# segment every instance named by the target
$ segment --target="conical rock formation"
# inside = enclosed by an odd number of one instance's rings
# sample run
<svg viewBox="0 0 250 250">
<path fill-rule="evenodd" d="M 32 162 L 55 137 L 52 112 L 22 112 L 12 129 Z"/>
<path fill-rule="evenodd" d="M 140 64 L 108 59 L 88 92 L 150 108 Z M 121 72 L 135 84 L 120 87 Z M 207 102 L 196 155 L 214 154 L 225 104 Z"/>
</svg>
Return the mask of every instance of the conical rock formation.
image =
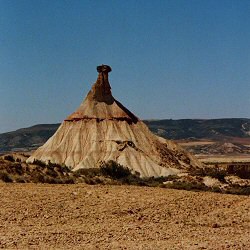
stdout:
<svg viewBox="0 0 250 250">
<path fill-rule="evenodd" d="M 74 170 L 85 168 L 97 168 L 104 162 L 113 160 L 122 165 L 129 168 L 134 172 L 136 171 L 140 173 L 141 177 L 158 176 L 165 176 L 175 174 L 192 168 L 199 167 L 200 163 L 191 155 L 174 143 L 152 134 L 148 128 L 144 123 L 128 110 L 112 96 L 111 89 L 108 78 L 108 74 L 112 69 L 106 65 L 97 66 L 98 77 L 96 82 L 81 105 L 74 113 L 67 117 L 52 137 L 41 147 L 34 152 L 28 160 L 30 164 L 36 159 L 45 162 L 51 162 L 65 165 L 70 167 Z"/>
</svg>

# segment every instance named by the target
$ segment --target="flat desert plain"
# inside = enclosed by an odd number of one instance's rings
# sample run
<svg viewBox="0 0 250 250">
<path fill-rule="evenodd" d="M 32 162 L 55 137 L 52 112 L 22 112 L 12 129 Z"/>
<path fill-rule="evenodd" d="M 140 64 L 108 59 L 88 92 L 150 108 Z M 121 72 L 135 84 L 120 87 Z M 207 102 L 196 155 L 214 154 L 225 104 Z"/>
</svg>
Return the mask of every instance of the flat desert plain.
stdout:
<svg viewBox="0 0 250 250">
<path fill-rule="evenodd" d="M 63 185 L 27 184 L 2 184 L 0 186 L 1 193 L 0 208 L 0 248 L 15 249 L 163 249 L 250 249 L 250 197 L 242 196 L 221 194 L 206 192 L 193 192 L 160 188 L 156 188 L 129 186 L 87 185 L 83 184 Z"/>
</svg>

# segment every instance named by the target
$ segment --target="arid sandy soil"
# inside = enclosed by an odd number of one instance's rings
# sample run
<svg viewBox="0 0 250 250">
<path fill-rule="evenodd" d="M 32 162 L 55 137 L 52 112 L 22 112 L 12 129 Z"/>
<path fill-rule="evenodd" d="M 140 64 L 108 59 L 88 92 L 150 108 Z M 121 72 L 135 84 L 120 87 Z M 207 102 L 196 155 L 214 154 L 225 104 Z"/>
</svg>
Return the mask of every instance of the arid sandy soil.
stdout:
<svg viewBox="0 0 250 250">
<path fill-rule="evenodd" d="M 105 186 L 73 185 L 4 184 L 0 184 L 1 199 L 0 204 L 0 248 L 17 249 L 156 249 L 250 249 L 250 198 L 245 196 L 228 195 L 205 192 L 193 192 L 156 188 L 128 186 Z"/>
<path fill-rule="evenodd" d="M 196 155 L 196 156 L 201 162 L 206 163 L 250 163 L 250 154 L 248 155 L 241 155 L 239 156 L 235 155 L 231 156 L 225 155 Z"/>
</svg>

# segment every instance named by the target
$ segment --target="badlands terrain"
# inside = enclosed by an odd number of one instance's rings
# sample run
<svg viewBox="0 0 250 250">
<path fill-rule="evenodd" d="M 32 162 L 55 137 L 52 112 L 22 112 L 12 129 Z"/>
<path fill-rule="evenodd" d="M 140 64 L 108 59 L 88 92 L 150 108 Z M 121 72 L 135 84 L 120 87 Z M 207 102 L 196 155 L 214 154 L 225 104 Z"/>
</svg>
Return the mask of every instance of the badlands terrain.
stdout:
<svg viewBox="0 0 250 250">
<path fill-rule="evenodd" d="M 13 249 L 179 249 L 246 249 L 250 249 L 250 197 L 206 192 L 195 192 L 158 188 L 129 186 L 91 185 L 81 184 L 65 185 L 31 184 L 9 184 L 1 183 L 0 188 L 1 195 L 0 218 L 0 248 Z"/>
<path fill-rule="evenodd" d="M 67 170 L 56 165 L 48 166 L 42 166 L 40 161 L 29 165 L 25 162 L 30 152 L 43 144 L 58 129 L 58 124 L 46 125 L 39 125 L 0 135 L 0 154 L 6 155 L 0 158 L 0 176 L 3 181 L 0 184 L 1 199 L 0 214 L 0 248 L 9 249 L 169 249 L 241 249 L 246 250 L 250 249 L 250 196 L 240 195 L 224 194 L 228 193 L 249 194 L 249 172 L 250 152 L 249 119 L 218 119 L 216 120 L 177 120 L 145 121 L 151 131 L 158 135 L 175 140 L 180 143 L 182 147 L 193 153 L 207 166 L 206 170 L 173 179 L 169 179 L 166 184 L 150 182 L 143 183 L 143 187 L 135 186 L 140 184 L 135 177 L 128 176 L 127 183 L 135 182 L 135 185 L 119 185 L 124 182 L 97 175 L 92 177 L 81 173 L 74 175 Z M 171 189 L 172 187 L 191 190 L 201 190 L 199 192 Z M 16 158 L 12 156 L 13 151 L 23 151 Z M 42 184 L 40 183 L 72 183 L 70 184 Z M 152 188 L 146 185 L 157 185 Z M 214 193 L 219 191 L 223 193 Z"/>
</svg>

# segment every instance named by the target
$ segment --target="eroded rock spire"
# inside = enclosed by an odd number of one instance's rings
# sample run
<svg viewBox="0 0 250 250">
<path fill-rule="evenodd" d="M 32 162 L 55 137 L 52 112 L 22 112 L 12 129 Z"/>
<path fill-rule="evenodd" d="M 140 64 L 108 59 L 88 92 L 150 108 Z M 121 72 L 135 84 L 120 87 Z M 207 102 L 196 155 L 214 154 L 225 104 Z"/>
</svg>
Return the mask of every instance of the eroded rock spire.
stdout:
<svg viewBox="0 0 250 250">
<path fill-rule="evenodd" d="M 139 172 L 142 177 L 149 177 L 153 176 L 158 177 L 162 176 L 173 175 L 200 166 L 199 162 L 172 142 L 158 137 L 150 132 L 147 126 L 139 119 L 118 101 L 113 98 L 108 78 L 108 74 L 112 69 L 107 65 L 102 65 L 97 67 L 98 77 L 92 88 L 80 106 L 68 117 L 64 121 L 53 136 L 41 147 L 34 152 L 27 162 L 32 163 L 37 160 L 47 163 L 49 162 L 69 166 L 74 170 L 92 168 L 99 168 L 101 163 L 112 160 L 128 168 L 134 172 Z"/>
<path fill-rule="evenodd" d="M 109 82 L 108 75 L 112 70 L 110 66 L 106 65 L 100 65 L 102 66 L 97 66 L 98 77 L 96 82 L 93 86 L 90 94 L 93 99 L 100 102 L 113 102 L 114 100 L 114 99 L 111 92 L 111 88 Z"/>
</svg>

